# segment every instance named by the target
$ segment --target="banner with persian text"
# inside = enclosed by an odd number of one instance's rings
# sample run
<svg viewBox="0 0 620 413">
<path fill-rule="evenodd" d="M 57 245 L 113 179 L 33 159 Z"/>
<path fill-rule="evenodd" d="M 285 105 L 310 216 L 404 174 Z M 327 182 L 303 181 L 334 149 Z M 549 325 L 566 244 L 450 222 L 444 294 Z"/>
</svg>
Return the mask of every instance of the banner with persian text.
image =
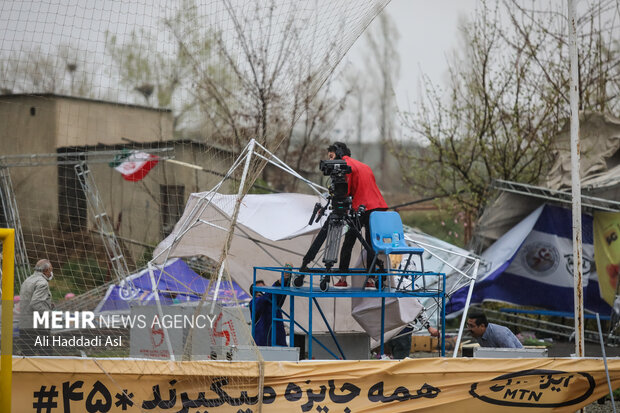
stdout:
<svg viewBox="0 0 620 413">
<path fill-rule="evenodd" d="M 262 412 L 407 412 L 419 410 L 430 412 L 460 411 L 491 412 L 515 412 L 530 409 L 537 412 L 573 412 L 607 394 L 607 385 L 603 361 L 599 359 L 451 359 L 447 358 L 359 361 L 265 362 L 262 398 L 255 392 L 258 387 L 257 362 L 205 361 L 193 362 L 146 361 L 123 359 L 57 359 L 13 358 L 13 411 L 42 413 L 69 412 L 140 412 L 211 413 L 220 412 L 257 413 L 262 402 Z M 609 359 L 608 366 L 613 388 L 620 387 L 620 359 Z"/>
</svg>

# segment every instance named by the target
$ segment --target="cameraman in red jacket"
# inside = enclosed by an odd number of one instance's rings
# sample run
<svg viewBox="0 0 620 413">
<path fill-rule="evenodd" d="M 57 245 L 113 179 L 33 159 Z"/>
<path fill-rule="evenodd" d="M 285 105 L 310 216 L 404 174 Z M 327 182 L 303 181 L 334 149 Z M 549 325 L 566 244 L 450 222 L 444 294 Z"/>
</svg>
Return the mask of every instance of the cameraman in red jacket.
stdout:
<svg viewBox="0 0 620 413">
<path fill-rule="evenodd" d="M 336 142 L 328 147 L 328 156 L 330 160 L 343 159 L 352 170 L 351 174 L 347 174 L 348 195 L 352 197 L 352 208 L 356 211 L 362 205 L 366 208 L 360 217 L 360 224 L 365 230 L 364 234 L 367 242 L 371 245 L 371 237 L 369 225 L 369 218 L 372 211 L 382 211 L 387 209 L 387 205 L 378 188 L 376 182 L 373 172 L 369 166 L 357 160 L 351 158 L 351 152 L 344 142 Z M 351 229 L 346 232 L 340 254 L 339 265 L 339 272 L 348 272 L 352 250 L 356 240 L 355 232 Z M 315 257 L 307 255 L 303 258 L 301 269 L 304 270 Z M 341 278 L 334 286 L 334 288 L 348 288 L 345 276 Z M 366 289 L 376 289 L 374 278 L 369 278 L 365 287 Z M 371 264 L 373 256 L 369 255 L 367 258 L 367 266 Z"/>
</svg>

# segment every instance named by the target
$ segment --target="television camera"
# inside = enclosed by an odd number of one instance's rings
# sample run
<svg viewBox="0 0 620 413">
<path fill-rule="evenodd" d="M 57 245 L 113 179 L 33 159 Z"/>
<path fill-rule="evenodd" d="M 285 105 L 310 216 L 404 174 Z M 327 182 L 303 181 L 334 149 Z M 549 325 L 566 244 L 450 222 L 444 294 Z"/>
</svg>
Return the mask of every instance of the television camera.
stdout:
<svg viewBox="0 0 620 413">
<path fill-rule="evenodd" d="M 352 200 L 348 193 L 348 186 L 346 176 L 352 172 L 351 167 L 342 160 L 321 160 L 319 166 L 324 176 L 330 176 L 331 180 L 329 187 L 329 195 L 327 198 L 328 203 L 324 206 L 320 203 L 316 203 L 311 217 L 308 225 L 310 225 L 314 222 L 319 222 L 330 205 L 333 212 L 340 215 L 347 215 L 351 210 Z"/>
</svg>

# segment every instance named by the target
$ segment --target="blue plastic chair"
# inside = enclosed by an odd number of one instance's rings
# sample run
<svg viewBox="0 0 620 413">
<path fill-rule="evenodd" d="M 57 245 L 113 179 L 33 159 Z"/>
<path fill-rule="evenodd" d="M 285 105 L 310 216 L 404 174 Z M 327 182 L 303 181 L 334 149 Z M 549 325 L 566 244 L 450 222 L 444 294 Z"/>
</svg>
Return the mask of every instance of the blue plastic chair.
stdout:
<svg viewBox="0 0 620 413">
<path fill-rule="evenodd" d="M 403 227 L 401 218 L 398 212 L 394 211 L 373 211 L 370 216 L 369 220 L 371 236 L 371 245 L 375 253 L 371 269 L 374 267 L 379 253 L 383 253 L 388 256 L 392 254 L 409 255 L 405 268 L 408 268 L 413 255 L 418 255 L 420 259 L 421 272 L 424 273 L 423 256 L 424 248 L 408 246 L 404 238 Z"/>
</svg>

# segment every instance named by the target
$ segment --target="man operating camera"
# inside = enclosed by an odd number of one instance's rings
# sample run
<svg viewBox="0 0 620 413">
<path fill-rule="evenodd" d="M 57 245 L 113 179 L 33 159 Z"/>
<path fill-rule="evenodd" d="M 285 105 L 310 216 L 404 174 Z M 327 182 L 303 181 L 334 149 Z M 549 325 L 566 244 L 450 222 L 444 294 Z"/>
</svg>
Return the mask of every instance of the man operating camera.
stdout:
<svg viewBox="0 0 620 413">
<path fill-rule="evenodd" d="M 328 147 L 328 156 L 330 160 L 344 160 L 351 169 L 351 173 L 346 175 L 346 179 L 348 186 L 348 196 L 352 196 L 352 210 L 359 212 L 360 231 L 364 226 L 366 240 L 370 245 L 371 239 L 369 221 L 370 214 L 374 211 L 387 209 L 387 205 L 376 183 L 374 175 L 369 166 L 352 158 L 350 149 L 343 142 L 336 142 Z M 345 235 L 339 258 L 339 272 L 344 273 L 348 271 L 352 252 L 356 239 L 356 229 L 349 228 Z M 308 265 L 315 257 L 318 249 L 311 248 L 303 259 L 300 271 L 306 271 Z M 333 287 L 338 288 L 348 288 L 346 277 L 342 277 Z M 374 278 L 369 278 L 365 288 L 370 289 L 376 288 Z M 373 254 L 367 254 L 367 267 L 372 264 Z"/>
</svg>

